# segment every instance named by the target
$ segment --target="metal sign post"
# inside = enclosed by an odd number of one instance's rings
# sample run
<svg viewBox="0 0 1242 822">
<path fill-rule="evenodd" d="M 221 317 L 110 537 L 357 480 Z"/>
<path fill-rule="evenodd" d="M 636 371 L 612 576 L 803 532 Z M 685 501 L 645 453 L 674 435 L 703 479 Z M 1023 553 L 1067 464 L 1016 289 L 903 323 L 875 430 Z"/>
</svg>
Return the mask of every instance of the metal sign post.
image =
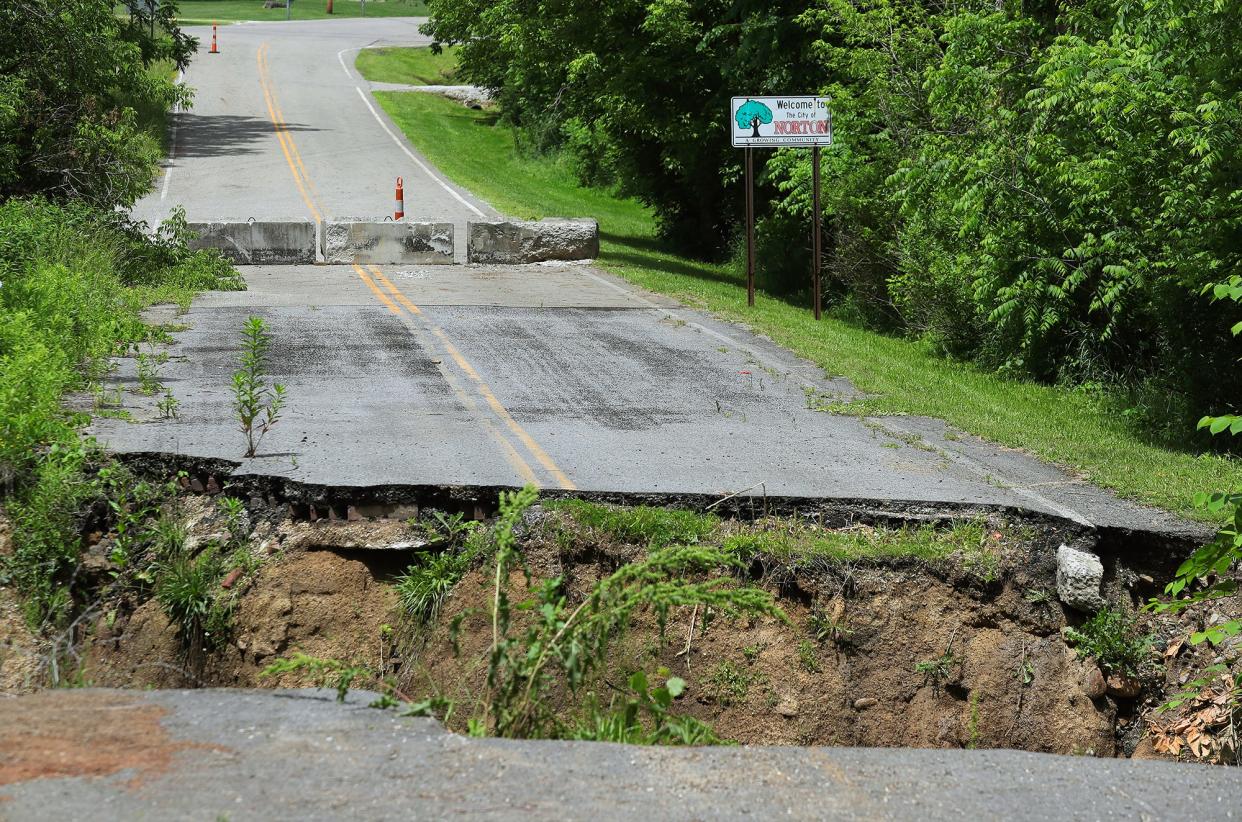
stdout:
<svg viewBox="0 0 1242 822">
<path fill-rule="evenodd" d="M 754 192 L 753 149 L 757 147 L 809 147 L 812 151 L 812 177 L 813 199 L 812 232 L 812 297 L 815 320 L 820 320 L 822 308 L 821 272 L 822 250 L 820 200 L 820 147 L 833 145 L 832 118 L 828 98 L 811 96 L 785 96 L 781 97 L 733 97 L 731 105 L 732 146 L 745 148 L 747 271 L 748 306 L 754 306 L 755 283 Z"/>
<path fill-rule="evenodd" d="M 822 257 L 820 193 L 820 147 L 817 145 L 812 148 L 812 171 L 813 205 L 812 273 L 813 309 L 814 317 L 817 321 L 821 319 L 821 261 Z"/>
<path fill-rule="evenodd" d="M 747 258 L 747 305 L 753 308 L 755 300 L 755 222 L 753 189 L 754 185 L 753 174 L 753 149 L 746 147 L 745 152 L 745 207 Z"/>
</svg>

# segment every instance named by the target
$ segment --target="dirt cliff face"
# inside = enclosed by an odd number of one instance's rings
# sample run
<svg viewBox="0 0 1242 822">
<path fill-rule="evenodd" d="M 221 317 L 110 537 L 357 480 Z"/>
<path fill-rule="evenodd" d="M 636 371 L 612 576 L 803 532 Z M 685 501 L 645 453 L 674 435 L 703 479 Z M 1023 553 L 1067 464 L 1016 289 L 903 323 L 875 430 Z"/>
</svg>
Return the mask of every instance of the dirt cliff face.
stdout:
<svg viewBox="0 0 1242 822">
<path fill-rule="evenodd" d="M 611 647 L 609 671 L 587 687 L 607 703 L 611 687 L 636 670 L 667 669 L 689 683 L 676 708 L 710 723 L 721 736 L 750 744 L 958 747 L 1012 747 L 1042 752 L 1118 754 L 1118 717 L 1133 714 L 1136 703 L 1107 695 L 1098 667 L 1079 659 L 1058 633 L 1068 618 L 1054 598 L 1030 596 L 1055 587 L 1051 566 L 1030 559 L 1033 545 L 1007 541 L 987 571 L 959 562 L 880 561 L 828 564 L 812 572 L 791 569 L 751 569 L 759 584 L 773 590 L 788 619 L 733 620 L 687 607 L 671 615 L 663 634 L 650 616 L 643 616 Z M 435 622 L 418 627 L 402 615 L 393 581 L 410 560 L 408 553 L 378 547 L 404 538 L 389 523 L 325 522 L 311 527 L 299 522 L 270 525 L 262 542 L 270 556 L 237 595 L 230 637 L 197 662 L 186 657 L 177 633 L 154 598 L 97 627 L 89 644 L 85 678 L 97 685 L 147 687 L 300 685 L 305 678 L 259 676 L 265 666 L 296 651 L 366 666 L 375 676 L 354 686 L 374 686 L 385 676 L 409 699 L 439 694 L 465 707 L 476 703 L 483 690 L 491 628 L 486 609 L 491 593 L 490 568 L 475 568 L 457 584 Z M 534 529 L 525 545 L 535 579 L 563 575 L 571 597 L 584 597 L 598 578 L 641 553 L 634 545 L 565 546 Z M 828 615 L 832 629 L 815 633 L 812 612 Z M 570 715 L 575 701 L 562 692 L 554 697 Z M 513 576 L 515 601 L 523 594 L 523 579 Z M 341 545 L 371 545 L 367 551 Z"/>
</svg>

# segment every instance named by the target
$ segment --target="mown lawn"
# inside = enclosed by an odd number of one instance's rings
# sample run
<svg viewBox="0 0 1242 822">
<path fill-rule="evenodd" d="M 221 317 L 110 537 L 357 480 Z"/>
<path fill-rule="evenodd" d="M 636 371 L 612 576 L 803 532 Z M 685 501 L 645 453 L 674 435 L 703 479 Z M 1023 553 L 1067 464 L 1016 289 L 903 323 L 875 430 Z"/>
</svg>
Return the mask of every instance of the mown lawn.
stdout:
<svg viewBox="0 0 1242 822">
<path fill-rule="evenodd" d="M 359 52 L 356 62 L 359 71 L 370 80 L 378 82 L 400 83 L 412 85 L 450 85 L 455 83 L 456 47 L 448 47 L 435 55 L 429 47 L 410 48 L 399 47 L 395 48 L 368 48 Z"/>
<path fill-rule="evenodd" d="M 426 16 L 427 11 L 423 0 L 366 0 L 365 5 L 359 0 L 334 0 L 334 14 L 326 15 L 326 0 L 293 0 L 288 17 L 294 20 L 314 20 L 365 16 L 370 17 Z M 263 0 L 181 0 L 178 4 L 180 25 L 207 25 L 237 21 L 279 21 L 287 19 L 285 7 L 265 9 Z"/>
<path fill-rule="evenodd" d="M 941 418 L 961 429 L 1006 446 L 1020 448 L 1078 472 L 1095 483 L 1133 499 L 1205 521 L 1211 518 L 1193 505 L 1194 493 L 1242 485 L 1242 467 L 1238 460 L 1211 454 L 1191 454 L 1154 446 L 1090 395 L 1009 379 L 941 358 L 912 341 L 882 335 L 829 317 L 816 324 L 805 306 L 793 305 L 760 292 L 755 309 L 746 308 L 743 274 L 731 266 L 703 263 L 668 252 L 656 238 L 654 220 L 642 203 L 578 185 L 568 165 L 554 158 L 532 158 L 517 151 L 512 131 L 496 122 L 495 114 L 470 109 L 432 94 L 388 92 L 375 96 L 413 144 L 449 177 L 508 214 L 531 219 L 547 216 L 592 216 L 601 225 L 601 267 L 638 285 L 748 326 L 822 367 L 828 374 L 843 376 L 874 397 L 866 400 L 866 411 L 877 414 L 915 414 Z"/>
</svg>

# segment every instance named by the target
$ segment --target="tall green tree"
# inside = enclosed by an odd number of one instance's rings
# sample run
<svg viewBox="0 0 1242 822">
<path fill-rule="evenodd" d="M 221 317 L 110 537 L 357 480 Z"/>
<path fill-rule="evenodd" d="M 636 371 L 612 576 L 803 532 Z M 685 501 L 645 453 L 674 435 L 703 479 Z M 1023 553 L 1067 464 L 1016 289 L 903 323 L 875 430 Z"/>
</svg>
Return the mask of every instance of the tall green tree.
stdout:
<svg viewBox="0 0 1242 822">
<path fill-rule="evenodd" d="M 175 4 L 165 2 L 150 11 L 118 17 L 111 3 L 94 0 L 8 0 L 0 5 L 0 197 L 37 193 L 58 199 L 76 198 L 104 207 L 129 206 L 148 189 L 160 151 L 158 140 L 140 125 L 138 111 L 163 112 L 177 102 L 188 102 L 188 93 L 151 67 L 162 61 L 184 68 L 197 43 L 175 26 Z"/>
</svg>

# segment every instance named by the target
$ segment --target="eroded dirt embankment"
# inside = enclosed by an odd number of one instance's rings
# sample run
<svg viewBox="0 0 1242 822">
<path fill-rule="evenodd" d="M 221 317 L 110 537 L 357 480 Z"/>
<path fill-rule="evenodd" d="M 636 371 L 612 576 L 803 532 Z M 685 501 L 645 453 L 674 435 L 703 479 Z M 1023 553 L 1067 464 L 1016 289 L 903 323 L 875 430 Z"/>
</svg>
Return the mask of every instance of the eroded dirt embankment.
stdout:
<svg viewBox="0 0 1242 822">
<path fill-rule="evenodd" d="M 1152 755 L 1143 724 L 1151 709 L 1214 660 L 1236 663 L 1236 655 L 1177 643 L 1197 621 L 1215 618 L 1205 611 L 1178 620 L 1143 616 L 1134 629 L 1152 635 L 1145 656 L 1131 677 L 1077 653 L 1061 633 L 1086 619 L 1057 601 L 1055 547 L 1084 534 L 1054 523 L 998 519 L 939 523 L 930 542 L 905 554 L 898 547 L 859 557 L 789 550 L 788 535 L 841 538 L 866 547 L 892 528 L 812 518 L 760 518 L 725 518 L 713 527 L 715 536 L 743 533 L 784 549 L 749 553 L 735 580 L 771 591 L 787 618 L 733 619 L 691 607 L 672 610 L 662 633 L 652 614 L 643 614 L 610 646 L 607 670 L 572 697 L 562 687 L 550 696 L 567 719 L 576 715 L 587 692 L 606 703 L 632 671 L 667 671 L 688 683 L 674 710 L 708 722 L 720 736 L 743 743 L 999 748 L 1101 755 Z M 309 684 L 299 675 L 262 676 L 264 667 L 295 652 L 348 662 L 366 669 L 354 687 L 392 687 L 404 698 L 442 697 L 455 707 L 449 726 L 463 725 L 484 691 L 491 627 L 492 567 L 481 559 L 457 579 L 434 620 L 413 620 L 403 606 L 396 583 L 407 567 L 451 546 L 433 513 L 447 507 L 468 519 L 492 513 L 468 500 L 435 500 L 440 509 L 400 501 L 297 501 L 184 477 L 176 506 L 188 529 L 185 549 L 189 554 L 230 539 L 220 500 L 227 493 L 249 492 L 245 506 L 245 563 L 216 582 L 230 614 L 226 631 L 193 648 L 152 589 L 107 585 L 109 533 L 97 532 L 83 566 L 99 583 L 79 640 L 77 682 L 119 687 L 278 686 Z M 535 507 L 525 518 L 520 540 L 534 581 L 560 576 L 571 602 L 585 597 L 597 580 L 645 553 L 638 541 L 578 522 L 564 510 Z M 1114 544 L 1097 546 L 1105 565 L 1103 592 L 1111 607 L 1127 613 L 1156 593 L 1178 559 L 1176 552 L 1132 551 Z M 510 578 L 515 602 L 522 599 L 526 580 L 517 572 Z M 1237 610 L 1234 602 L 1212 606 L 1216 612 Z"/>
</svg>

